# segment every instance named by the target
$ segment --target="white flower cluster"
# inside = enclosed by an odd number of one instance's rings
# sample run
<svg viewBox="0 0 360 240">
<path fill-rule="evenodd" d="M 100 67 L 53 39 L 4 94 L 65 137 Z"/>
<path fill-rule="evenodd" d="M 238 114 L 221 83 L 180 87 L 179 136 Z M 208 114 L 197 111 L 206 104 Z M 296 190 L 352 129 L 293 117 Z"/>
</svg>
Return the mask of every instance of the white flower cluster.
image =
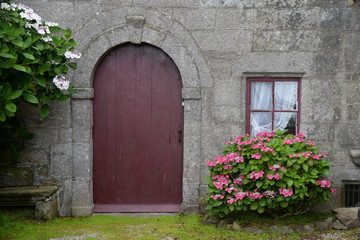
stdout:
<svg viewBox="0 0 360 240">
<path fill-rule="evenodd" d="M 26 23 L 25 26 L 27 28 L 33 28 L 41 35 L 43 35 L 50 34 L 50 30 L 49 27 L 52 26 L 58 26 L 58 23 L 48 22 L 43 23 L 41 18 L 38 14 L 34 13 L 33 9 L 23 4 L 19 4 L 11 3 L 12 4 L 5 3 L 1 3 L 1 8 L 4 9 L 13 11 L 20 10 L 21 10 L 20 14 L 20 18 L 21 17 L 31 22 Z M 51 40 L 53 39 L 49 36 L 45 36 L 41 39 L 47 42 L 53 41 Z"/>
<path fill-rule="evenodd" d="M 69 59 L 80 59 L 81 57 L 81 53 L 75 50 L 71 51 L 69 51 L 65 52 L 64 56 Z"/>
<path fill-rule="evenodd" d="M 56 86 L 58 88 L 61 90 L 67 90 L 69 87 L 70 82 L 66 80 L 64 76 L 62 75 L 58 75 L 53 78 L 53 82 Z"/>
<path fill-rule="evenodd" d="M 25 24 L 25 28 L 34 28 L 37 32 L 39 34 L 43 36 L 41 39 L 45 42 L 49 42 L 53 41 L 50 35 L 50 28 L 48 27 L 53 27 L 58 26 L 58 23 L 52 22 L 42 22 L 42 18 L 38 14 L 34 13 L 33 9 L 23 4 L 19 4 L 11 3 L 12 4 L 5 3 L 1 3 L 0 8 L 11 11 L 19 11 L 20 17 L 29 21 Z M 62 90 L 68 90 L 70 82 L 62 75 L 58 75 L 53 78 L 53 82 L 58 89 Z M 75 50 L 65 52 L 64 56 L 68 59 L 78 59 L 81 57 L 81 53 Z M 51 64 L 59 64 L 54 62 Z"/>
</svg>

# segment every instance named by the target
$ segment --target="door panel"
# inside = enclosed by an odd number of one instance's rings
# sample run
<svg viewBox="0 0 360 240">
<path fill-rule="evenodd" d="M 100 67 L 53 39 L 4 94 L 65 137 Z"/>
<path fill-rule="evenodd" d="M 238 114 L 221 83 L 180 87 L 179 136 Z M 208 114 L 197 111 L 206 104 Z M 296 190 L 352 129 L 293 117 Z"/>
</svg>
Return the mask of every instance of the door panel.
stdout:
<svg viewBox="0 0 360 240">
<path fill-rule="evenodd" d="M 183 137 L 180 131 L 183 127 L 183 113 L 181 93 L 182 84 L 180 74 L 173 60 L 161 50 L 155 47 L 144 44 L 139 45 L 127 44 L 114 49 L 101 60 L 94 76 L 94 125 L 93 129 L 94 153 L 93 179 L 95 211 L 179 211 L 182 198 L 182 176 L 183 148 L 178 139 Z"/>
</svg>

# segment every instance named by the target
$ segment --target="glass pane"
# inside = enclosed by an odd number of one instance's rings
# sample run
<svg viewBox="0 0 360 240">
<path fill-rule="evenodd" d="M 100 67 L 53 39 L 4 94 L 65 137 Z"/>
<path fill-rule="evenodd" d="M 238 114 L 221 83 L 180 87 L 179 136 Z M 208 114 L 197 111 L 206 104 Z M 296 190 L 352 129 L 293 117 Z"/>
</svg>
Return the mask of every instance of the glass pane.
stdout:
<svg viewBox="0 0 360 240">
<path fill-rule="evenodd" d="M 297 82 L 275 82 L 275 110 L 296 110 L 297 108 Z"/>
<path fill-rule="evenodd" d="M 271 110 L 272 108 L 272 83 L 270 82 L 252 82 L 251 85 L 251 110 Z"/>
<path fill-rule="evenodd" d="M 297 115 L 296 113 L 282 112 L 277 112 L 275 113 L 274 122 L 275 120 L 274 126 L 275 130 L 279 129 L 282 130 L 286 129 L 288 130 L 287 133 L 292 134 L 296 134 L 296 127 Z"/>
<path fill-rule="evenodd" d="M 267 131 L 271 131 L 272 129 L 272 113 L 270 112 L 252 112 L 250 116 L 250 135 L 252 136 L 256 136 L 256 134 L 262 132 Z"/>
</svg>

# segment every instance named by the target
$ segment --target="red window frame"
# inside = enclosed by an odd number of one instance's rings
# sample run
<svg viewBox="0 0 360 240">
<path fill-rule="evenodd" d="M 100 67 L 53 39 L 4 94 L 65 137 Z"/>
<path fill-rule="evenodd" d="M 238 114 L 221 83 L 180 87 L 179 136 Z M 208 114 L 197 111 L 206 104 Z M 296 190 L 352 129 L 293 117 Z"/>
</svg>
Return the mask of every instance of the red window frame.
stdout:
<svg viewBox="0 0 360 240">
<path fill-rule="evenodd" d="M 300 122 L 301 104 L 300 100 L 301 92 L 301 79 L 299 78 L 247 78 L 246 87 L 246 133 L 250 134 L 250 116 L 252 112 L 271 112 L 272 114 L 272 128 L 274 131 L 274 117 L 276 112 L 288 112 L 295 113 L 297 114 L 296 121 L 296 133 L 299 133 L 300 129 Z M 275 82 L 297 82 L 298 86 L 297 91 L 297 110 L 275 110 Z M 272 84 L 272 109 L 270 110 L 251 110 L 251 83 L 254 82 L 271 82 Z"/>
</svg>

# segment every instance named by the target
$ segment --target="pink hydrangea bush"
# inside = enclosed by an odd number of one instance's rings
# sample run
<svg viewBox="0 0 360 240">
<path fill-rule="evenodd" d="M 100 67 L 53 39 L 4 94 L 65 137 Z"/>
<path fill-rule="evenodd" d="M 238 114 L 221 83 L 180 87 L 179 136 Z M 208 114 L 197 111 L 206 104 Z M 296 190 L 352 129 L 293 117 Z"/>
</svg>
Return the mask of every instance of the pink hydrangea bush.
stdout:
<svg viewBox="0 0 360 240">
<path fill-rule="evenodd" d="M 207 162 L 210 172 L 210 176 L 208 181 L 209 195 L 207 199 L 209 213 L 221 216 L 243 211 L 256 211 L 260 213 L 285 213 L 301 211 L 314 204 L 322 203 L 330 199 L 331 194 L 336 192 L 330 180 L 324 177 L 329 174 L 330 162 L 325 159 L 326 155 L 319 152 L 315 142 L 306 141 L 303 133 L 295 135 L 287 134 L 283 131 L 259 133 L 255 138 L 244 135 L 235 138 L 233 142 L 228 142 L 224 148 L 224 156 L 218 156 Z"/>
</svg>

